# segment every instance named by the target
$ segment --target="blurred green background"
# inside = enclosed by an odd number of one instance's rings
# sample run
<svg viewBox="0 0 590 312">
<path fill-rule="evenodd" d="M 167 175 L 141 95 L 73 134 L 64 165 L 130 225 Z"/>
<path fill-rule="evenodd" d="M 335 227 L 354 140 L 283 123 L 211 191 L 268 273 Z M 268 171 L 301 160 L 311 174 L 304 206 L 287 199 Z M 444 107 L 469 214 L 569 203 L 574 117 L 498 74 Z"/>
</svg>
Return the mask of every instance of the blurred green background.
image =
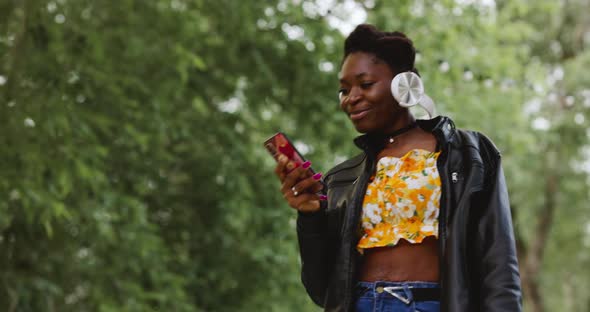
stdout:
<svg viewBox="0 0 590 312">
<path fill-rule="evenodd" d="M 440 113 L 453 117 L 458 127 L 480 130 L 492 138 L 502 152 L 511 198 L 527 311 L 590 311 L 590 146 L 590 3 L 586 0 L 411 0 L 387 1 L 285 0 L 245 1 L 223 0 L 54 0 L 0 0 L 0 311 L 317 311 L 300 284 L 294 213 L 282 200 L 272 163 L 261 143 L 279 129 L 291 136 L 320 172 L 358 152 L 351 141 L 357 135 L 337 104 L 337 82 L 343 39 L 358 23 L 371 22 L 386 30 L 404 30 L 420 50 L 416 65 Z"/>
</svg>

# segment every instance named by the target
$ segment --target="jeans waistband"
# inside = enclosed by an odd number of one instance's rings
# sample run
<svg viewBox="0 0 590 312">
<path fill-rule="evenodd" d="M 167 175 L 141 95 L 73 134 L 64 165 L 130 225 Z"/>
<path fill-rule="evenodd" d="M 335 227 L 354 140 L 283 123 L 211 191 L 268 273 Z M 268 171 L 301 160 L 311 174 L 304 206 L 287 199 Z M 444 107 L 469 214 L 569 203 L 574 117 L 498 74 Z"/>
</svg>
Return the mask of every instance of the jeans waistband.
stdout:
<svg viewBox="0 0 590 312">
<path fill-rule="evenodd" d="M 364 296 L 369 296 L 373 297 L 384 296 L 392 296 L 397 298 L 407 304 L 412 301 L 440 301 L 440 288 L 438 283 L 434 282 L 411 281 L 407 282 L 386 282 L 379 281 L 375 282 L 357 282 L 357 298 Z"/>
</svg>

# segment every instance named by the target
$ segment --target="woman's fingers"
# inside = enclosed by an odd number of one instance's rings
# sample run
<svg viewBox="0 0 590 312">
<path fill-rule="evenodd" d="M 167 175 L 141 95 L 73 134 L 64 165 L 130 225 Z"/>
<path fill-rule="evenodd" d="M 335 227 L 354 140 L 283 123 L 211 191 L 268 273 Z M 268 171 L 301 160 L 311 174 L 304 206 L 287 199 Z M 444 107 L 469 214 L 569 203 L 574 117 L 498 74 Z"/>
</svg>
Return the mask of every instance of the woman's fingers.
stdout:
<svg viewBox="0 0 590 312">
<path fill-rule="evenodd" d="M 320 181 L 322 173 L 313 174 L 310 169 L 311 162 L 307 161 L 299 166 L 288 159 L 285 155 L 281 154 L 277 159 L 277 165 L 275 168 L 275 173 L 281 181 L 281 191 L 285 199 L 289 204 L 293 208 L 303 212 L 310 212 L 317 211 L 320 207 L 320 200 L 326 200 L 325 196 L 316 194 L 324 188 Z"/>
<path fill-rule="evenodd" d="M 282 181 L 282 191 L 284 195 L 287 190 L 290 190 L 293 186 L 306 177 L 311 163 L 309 161 L 304 163 L 285 175 L 283 180 Z"/>
<path fill-rule="evenodd" d="M 286 172 L 286 167 L 289 161 L 287 157 L 282 154 L 281 153 L 277 159 L 277 164 L 275 168 L 275 173 L 279 178 L 282 183 L 285 178 Z"/>
<path fill-rule="evenodd" d="M 320 181 L 322 175 L 319 173 L 300 181 L 290 188 L 284 187 L 285 192 L 283 193 L 290 206 L 298 210 L 298 211 L 307 212 L 317 211 L 320 207 L 320 201 L 328 199 L 325 195 L 317 194 L 324 188 Z"/>
<path fill-rule="evenodd" d="M 300 193 L 303 192 L 311 193 L 315 193 L 321 190 L 322 189 L 322 185 L 320 181 L 322 176 L 322 173 L 317 173 L 304 179 L 300 181 L 293 186 L 292 185 L 292 190 L 294 190 Z"/>
<path fill-rule="evenodd" d="M 313 184 L 313 185 L 310 192 L 315 193 L 317 193 L 323 190 L 324 190 L 324 184 L 320 182 L 320 183 Z"/>
<path fill-rule="evenodd" d="M 316 194 L 305 193 L 297 196 L 291 196 L 287 198 L 289 205 L 293 208 L 299 211 L 304 212 L 314 212 L 320 209 L 320 196 Z"/>
<path fill-rule="evenodd" d="M 296 163 L 283 154 L 280 154 L 277 158 L 277 164 L 274 171 L 281 181 L 283 182 L 286 176 L 296 169 L 300 167 L 307 169 L 311 166 L 311 162 L 307 161 L 301 164 Z"/>
</svg>

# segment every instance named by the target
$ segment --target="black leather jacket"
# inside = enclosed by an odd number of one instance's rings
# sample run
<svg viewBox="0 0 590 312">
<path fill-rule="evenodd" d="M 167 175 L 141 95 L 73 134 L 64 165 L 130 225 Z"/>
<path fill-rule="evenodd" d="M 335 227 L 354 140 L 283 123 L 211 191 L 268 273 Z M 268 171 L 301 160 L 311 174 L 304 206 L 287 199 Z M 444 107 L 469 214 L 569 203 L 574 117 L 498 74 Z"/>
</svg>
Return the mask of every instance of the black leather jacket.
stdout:
<svg viewBox="0 0 590 312">
<path fill-rule="evenodd" d="M 507 311 L 521 311 L 521 297 L 520 280 L 507 190 L 501 164 L 500 154 L 491 141 L 480 133 L 455 129 L 453 122 L 448 117 L 438 117 L 434 119 L 418 121 L 420 127 L 435 134 L 441 152 L 437 165 L 441 177 L 442 191 L 439 218 L 439 262 L 442 312 Z M 297 228 L 302 264 L 302 281 L 312 300 L 327 311 L 354 311 L 354 290 L 360 255 L 355 248 L 360 236 L 360 218 L 363 198 L 369 179 L 373 172 L 377 153 L 384 146 L 374 143 L 386 141 L 371 135 L 363 135 L 354 140 L 363 153 L 338 165 L 325 174 L 324 181 L 328 198 L 319 212 L 298 215 Z"/>
</svg>

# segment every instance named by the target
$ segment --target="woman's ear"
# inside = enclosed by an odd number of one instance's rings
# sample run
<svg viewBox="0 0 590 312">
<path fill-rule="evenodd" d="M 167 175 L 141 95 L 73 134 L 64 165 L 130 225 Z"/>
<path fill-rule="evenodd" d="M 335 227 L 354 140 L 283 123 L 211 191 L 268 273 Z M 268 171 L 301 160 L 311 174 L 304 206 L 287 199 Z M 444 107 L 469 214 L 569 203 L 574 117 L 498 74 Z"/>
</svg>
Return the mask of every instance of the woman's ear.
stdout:
<svg viewBox="0 0 590 312">
<path fill-rule="evenodd" d="M 411 71 L 408 71 L 397 74 L 393 79 L 391 83 L 391 93 L 400 106 L 408 108 L 419 104 L 428 114 L 430 119 L 435 116 L 435 105 L 431 98 L 425 93 L 423 83 L 420 77 L 415 73 Z"/>
</svg>

